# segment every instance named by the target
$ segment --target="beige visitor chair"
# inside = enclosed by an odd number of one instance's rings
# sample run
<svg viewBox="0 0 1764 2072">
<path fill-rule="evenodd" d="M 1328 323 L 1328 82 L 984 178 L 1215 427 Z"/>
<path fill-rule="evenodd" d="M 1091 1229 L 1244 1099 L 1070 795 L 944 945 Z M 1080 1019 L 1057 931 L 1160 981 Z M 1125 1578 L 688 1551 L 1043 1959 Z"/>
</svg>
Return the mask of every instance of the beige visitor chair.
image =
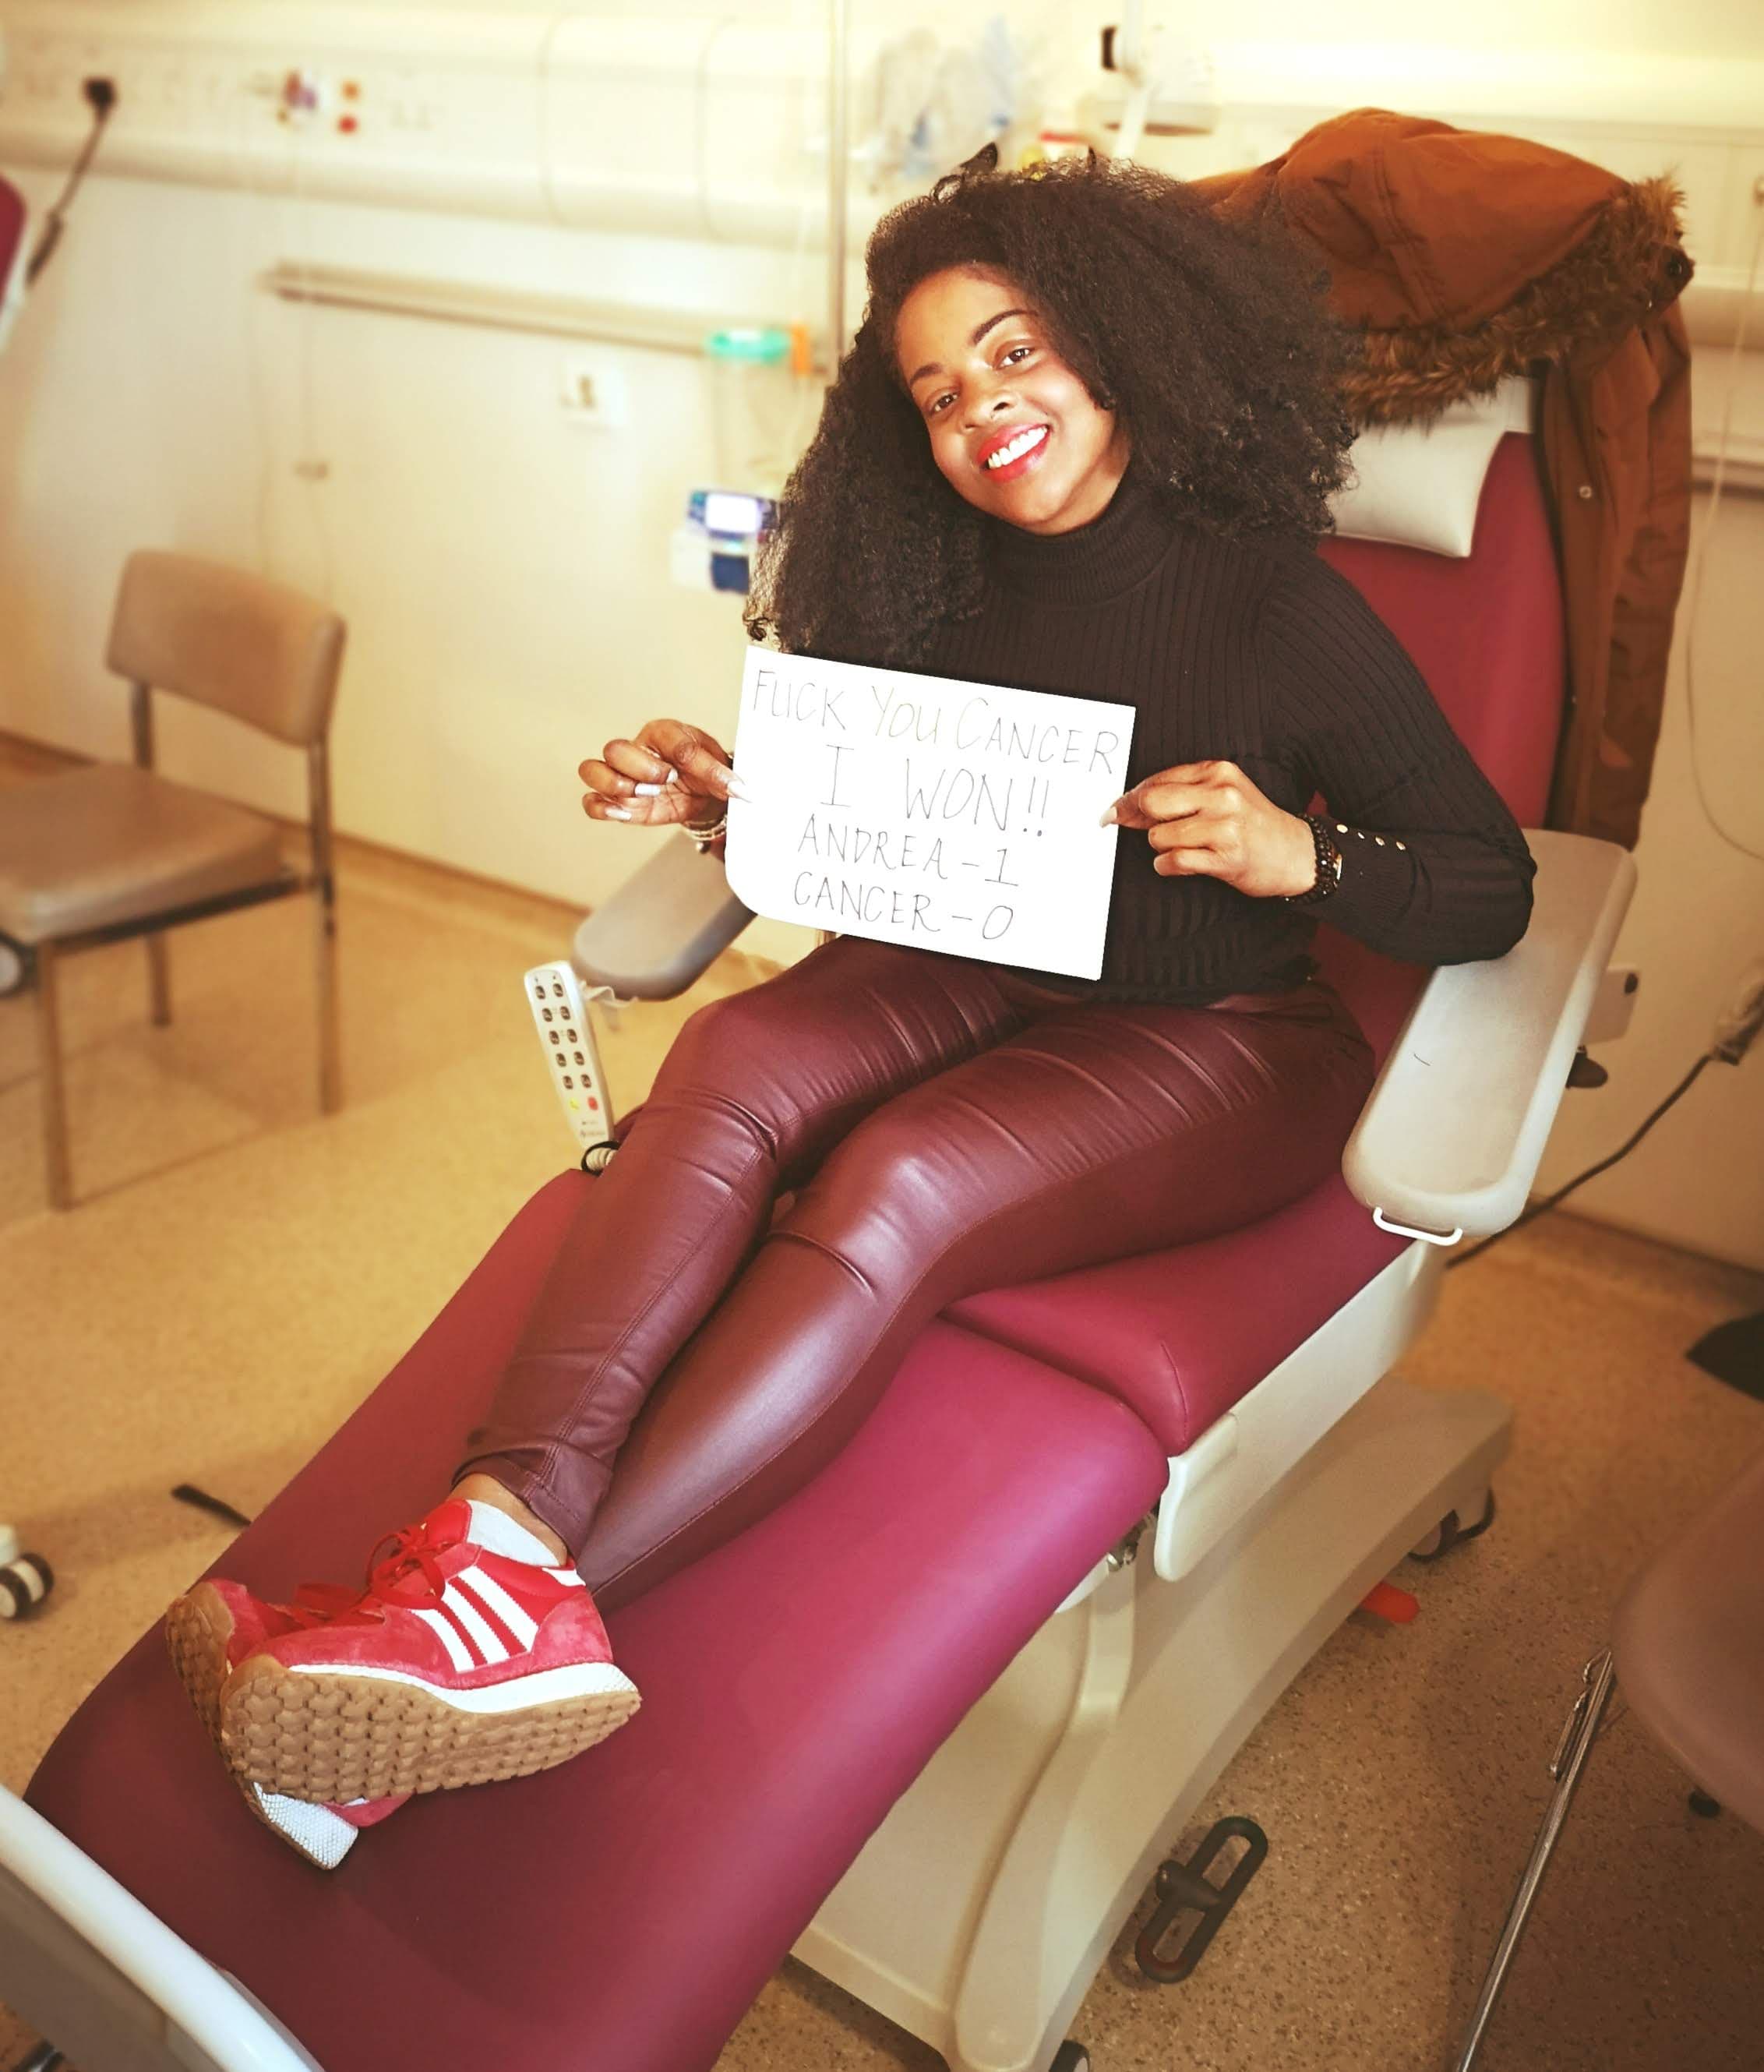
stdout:
<svg viewBox="0 0 1764 2072">
<path fill-rule="evenodd" d="M 340 1105 L 333 865 L 327 735 L 344 645 L 345 624 L 335 611 L 290 588 L 181 553 L 139 551 L 125 564 L 108 645 L 108 666 L 131 683 L 134 763 L 82 767 L 0 792 L 0 947 L 17 955 L 37 996 L 48 1197 L 58 1211 L 73 1202 L 57 1006 L 57 966 L 69 952 L 131 937 L 146 938 L 153 1023 L 171 1021 L 167 929 L 298 892 L 314 894 L 317 919 L 320 1101 L 327 1113 Z M 158 689 L 227 713 L 307 754 L 310 866 L 300 871 L 283 864 L 278 825 L 266 817 L 156 774 L 154 765 L 152 693 Z"/>
<path fill-rule="evenodd" d="M 1587 1760 L 1619 1682 L 1634 1715 L 1693 1780 L 1692 1809 L 1711 1818 L 1725 1806 L 1764 1834 L 1764 1455 L 1758 1456 L 1743 1474 L 1634 1577 L 1617 1608 L 1610 1647 L 1590 1662 L 1550 1770 L 1556 1786 L 1482 1989 L 1454 2072 L 1472 2072 L 1511 1963 Z"/>
</svg>

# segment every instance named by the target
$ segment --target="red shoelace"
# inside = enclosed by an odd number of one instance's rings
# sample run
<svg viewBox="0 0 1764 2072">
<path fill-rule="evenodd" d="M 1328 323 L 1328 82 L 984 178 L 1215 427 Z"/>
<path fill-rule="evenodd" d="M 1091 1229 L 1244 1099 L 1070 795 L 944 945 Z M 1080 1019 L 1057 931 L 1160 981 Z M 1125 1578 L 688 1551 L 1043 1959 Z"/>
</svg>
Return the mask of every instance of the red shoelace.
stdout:
<svg viewBox="0 0 1764 2072">
<path fill-rule="evenodd" d="M 378 1543 L 369 1558 L 364 1588 L 319 1583 L 301 1584 L 288 1610 L 305 1627 L 330 1622 L 382 1622 L 387 1604 L 413 1609 L 440 1603 L 446 1585 L 439 1558 L 459 1542 L 457 1536 L 442 1540 L 434 1536 L 425 1522 L 396 1531 Z"/>
</svg>

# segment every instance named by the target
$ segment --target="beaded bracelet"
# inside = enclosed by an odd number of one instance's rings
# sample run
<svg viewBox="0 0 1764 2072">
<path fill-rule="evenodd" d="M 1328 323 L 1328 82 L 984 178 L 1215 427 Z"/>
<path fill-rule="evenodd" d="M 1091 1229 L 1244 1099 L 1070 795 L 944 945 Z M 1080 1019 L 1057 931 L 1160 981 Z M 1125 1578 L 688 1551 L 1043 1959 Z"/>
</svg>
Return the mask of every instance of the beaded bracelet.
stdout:
<svg viewBox="0 0 1764 2072">
<path fill-rule="evenodd" d="M 1322 904 L 1338 889 L 1343 864 L 1343 853 L 1336 844 L 1329 823 L 1318 815 L 1306 815 L 1304 818 L 1313 835 L 1315 854 L 1315 882 L 1302 894 L 1286 896 L 1286 903 L 1299 905 Z"/>
</svg>

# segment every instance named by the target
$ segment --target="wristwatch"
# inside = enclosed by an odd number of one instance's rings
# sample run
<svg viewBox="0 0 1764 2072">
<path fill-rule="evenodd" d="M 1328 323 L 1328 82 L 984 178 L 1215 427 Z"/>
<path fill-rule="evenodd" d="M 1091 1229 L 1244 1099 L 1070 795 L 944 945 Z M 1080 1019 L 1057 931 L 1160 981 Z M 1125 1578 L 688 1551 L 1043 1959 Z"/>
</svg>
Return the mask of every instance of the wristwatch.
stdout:
<svg viewBox="0 0 1764 2072">
<path fill-rule="evenodd" d="M 1312 832 L 1315 849 L 1316 872 L 1314 885 L 1301 894 L 1286 896 L 1286 903 L 1298 905 L 1318 905 L 1326 901 L 1339 888 L 1343 865 L 1343 854 L 1335 841 L 1331 824 L 1320 815 L 1305 815 L 1304 819 Z"/>
</svg>

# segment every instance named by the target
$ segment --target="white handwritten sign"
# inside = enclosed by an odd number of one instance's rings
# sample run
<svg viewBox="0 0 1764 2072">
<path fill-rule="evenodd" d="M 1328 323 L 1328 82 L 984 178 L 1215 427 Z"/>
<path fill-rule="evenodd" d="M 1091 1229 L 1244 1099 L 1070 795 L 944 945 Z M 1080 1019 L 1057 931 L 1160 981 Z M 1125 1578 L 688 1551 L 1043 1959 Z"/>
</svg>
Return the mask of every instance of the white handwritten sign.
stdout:
<svg viewBox="0 0 1764 2072">
<path fill-rule="evenodd" d="M 788 656 L 754 646 L 748 650 L 734 752 L 735 767 L 753 800 L 730 805 L 725 865 L 732 889 L 756 913 L 846 934 L 1089 978 L 1101 972 L 1117 828 L 1099 825 L 1103 810 L 1125 791 L 1134 712 L 1133 706 Z"/>
</svg>

